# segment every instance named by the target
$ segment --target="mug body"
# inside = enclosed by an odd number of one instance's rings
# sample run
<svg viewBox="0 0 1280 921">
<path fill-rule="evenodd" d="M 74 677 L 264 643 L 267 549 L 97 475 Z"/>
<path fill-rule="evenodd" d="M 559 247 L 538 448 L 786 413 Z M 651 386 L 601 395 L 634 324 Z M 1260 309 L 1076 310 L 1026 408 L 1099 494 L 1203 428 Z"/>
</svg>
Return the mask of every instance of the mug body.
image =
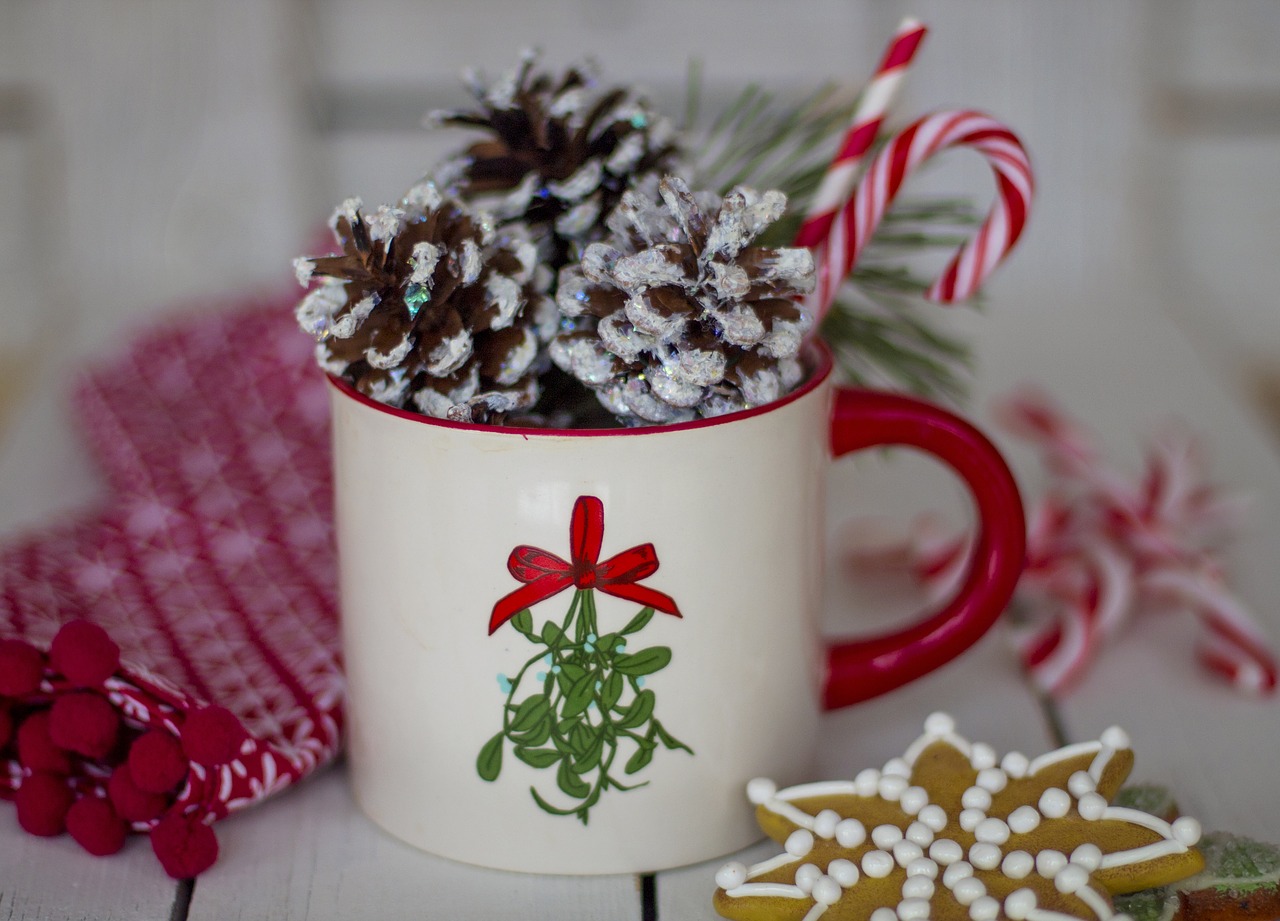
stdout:
<svg viewBox="0 0 1280 921">
<path fill-rule="evenodd" d="M 344 659 L 348 676 L 349 766 L 356 799 L 365 813 L 388 832 L 428 852 L 486 867 L 539 873 L 583 874 L 647 872 L 706 860 L 740 849 L 761 835 L 742 796 L 747 781 L 759 775 L 798 783 L 810 769 L 821 703 L 823 652 L 817 630 L 823 553 L 825 469 L 829 461 L 830 365 L 825 358 L 809 382 L 781 402 L 713 420 L 636 430 L 542 432 L 455 424 L 419 417 L 369 401 L 336 380 L 331 386 Z"/>
</svg>

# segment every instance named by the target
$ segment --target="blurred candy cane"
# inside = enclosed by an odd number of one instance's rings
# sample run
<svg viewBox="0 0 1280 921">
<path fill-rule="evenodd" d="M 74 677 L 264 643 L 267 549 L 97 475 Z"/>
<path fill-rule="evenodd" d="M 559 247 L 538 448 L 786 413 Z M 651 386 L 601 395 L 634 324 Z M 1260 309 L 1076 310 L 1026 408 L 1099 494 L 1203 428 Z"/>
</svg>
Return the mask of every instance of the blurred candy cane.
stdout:
<svg viewBox="0 0 1280 921">
<path fill-rule="evenodd" d="M 945 111 L 922 118 L 891 139 L 876 156 L 831 225 L 829 234 L 814 247 L 819 274 L 816 287 L 805 303 L 819 321 L 828 310 L 844 278 L 849 274 L 909 175 L 925 161 L 950 147 L 970 147 L 981 153 L 992 167 L 997 183 L 997 198 L 982 226 L 962 246 L 926 294 L 929 299 L 946 304 L 970 297 L 1016 243 L 1025 225 L 1034 191 L 1034 180 L 1027 154 L 1016 136 L 1002 124 L 976 111 Z"/>
<path fill-rule="evenodd" d="M 807 215 L 798 232 L 793 246 L 813 247 L 826 237 L 838 211 L 847 200 L 853 189 L 858 169 L 863 157 L 873 144 L 927 29 L 917 20 L 908 18 L 903 20 L 886 50 L 879 66 L 858 100 L 849 128 L 834 159 L 823 177 Z"/>
</svg>

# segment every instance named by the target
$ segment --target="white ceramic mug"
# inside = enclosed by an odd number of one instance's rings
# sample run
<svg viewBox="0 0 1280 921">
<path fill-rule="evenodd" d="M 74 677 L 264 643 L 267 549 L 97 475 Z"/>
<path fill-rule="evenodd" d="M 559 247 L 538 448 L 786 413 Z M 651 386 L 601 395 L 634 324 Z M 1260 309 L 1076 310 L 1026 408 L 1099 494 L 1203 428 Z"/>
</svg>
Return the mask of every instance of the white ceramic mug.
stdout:
<svg viewBox="0 0 1280 921">
<path fill-rule="evenodd" d="M 907 398 L 832 388 L 830 355 L 818 348 L 808 383 L 779 402 L 717 419 L 645 429 L 541 431 L 446 423 L 389 408 L 331 381 L 344 654 L 348 678 L 349 764 L 356 799 L 376 824 L 426 851 L 483 866 L 540 873 L 585 874 L 653 871 L 723 856 L 760 837 L 742 792 L 749 778 L 766 775 L 787 783 L 807 779 L 821 710 L 862 700 L 919 676 L 962 652 L 990 626 L 1012 592 L 1023 558 L 1022 512 L 1014 482 L 996 451 L 973 427 L 940 409 Z M 940 456 L 965 479 L 976 499 L 980 535 L 967 581 L 945 610 L 892 634 L 827 648 L 817 632 L 823 555 L 825 473 L 833 455 L 889 442 L 910 444 Z"/>
</svg>

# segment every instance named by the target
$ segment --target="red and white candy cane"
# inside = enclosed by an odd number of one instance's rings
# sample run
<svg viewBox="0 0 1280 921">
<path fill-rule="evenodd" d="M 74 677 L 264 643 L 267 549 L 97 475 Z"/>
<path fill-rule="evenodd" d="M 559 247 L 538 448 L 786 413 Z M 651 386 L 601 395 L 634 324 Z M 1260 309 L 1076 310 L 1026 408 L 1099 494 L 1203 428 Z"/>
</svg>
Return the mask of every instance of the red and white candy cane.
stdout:
<svg viewBox="0 0 1280 921">
<path fill-rule="evenodd" d="M 839 150 L 823 177 L 807 215 L 798 232 L 793 246 L 813 247 L 825 238 L 838 212 L 852 192 L 862 158 L 874 143 L 889 109 L 905 77 L 906 73 L 927 30 L 918 20 L 908 18 L 903 21 L 887 47 L 879 66 L 858 100 L 849 128 L 842 140 Z"/>
<path fill-rule="evenodd" d="M 815 248 L 818 276 L 816 288 L 806 301 L 813 315 L 820 320 L 830 307 L 841 283 L 853 267 L 906 180 L 921 164 L 949 147 L 970 147 L 985 156 L 995 175 L 998 195 L 982 226 L 961 247 L 925 296 L 937 302 L 949 303 L 968 299 L 1013 247 L 1025 226 L 1034 191 L 1034 181 L 1028 156 L 1017 137 L 1005 125 L 975 110 L 942 111 L 922 118 L 891 139 L 875 157 L 831 225 L 829 234 Z"/>
</svg>

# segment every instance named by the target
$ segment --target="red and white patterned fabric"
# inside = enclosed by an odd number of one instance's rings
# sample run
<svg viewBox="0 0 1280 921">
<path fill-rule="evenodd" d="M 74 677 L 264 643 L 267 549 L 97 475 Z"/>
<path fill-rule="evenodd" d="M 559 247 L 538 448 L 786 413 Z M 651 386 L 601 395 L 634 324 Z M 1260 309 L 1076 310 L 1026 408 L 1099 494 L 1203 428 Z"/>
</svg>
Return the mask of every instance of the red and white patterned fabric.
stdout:
<svg viewBox="0 0 1280 921">
<path fill-rule="evenodd" d="M 37 834 L 53 834 L 65 827 L 92 853 L 109 852 L 111 819 L 152 836 L 152 845 L 170 875 L 187 877 L 203 870 L 217 854 L 209 824 L 300 779 L 335 757 L 340 740 L 343 681 L 339 657 L 325 382 L 311 358 L 312 344 L 295 326 L 292 293 L 231 306 L 220 304 L 164 322 L 136 340 L 122 357 L 87 374 L 74 393 L 79 425 L 111 488 L 104 508 L 0 546 L 0 764 L 0 794 L 17 801 L 20 823 Z M 75 669 L 75 630 L 54 642 L 64 624 L 85 621 L 100 626 L 119 649 L 118 663 L 104 680 Z M 181 780 L 158 792 L 145 745 L 134 746 L 149 728 L 162 730 L 160 749 L 182 752 Z M 59 699 L 74 695 L 106 698 L 120 722 L 106 743 L 77 742 L 102 728 Z M 20 673 L 39 653 L 39 686 L 25 685 Z M 103 647 L 102 631 L 81 631 Z M 102 801 L 77 809 L 79 800 Z"/>
</svg>

